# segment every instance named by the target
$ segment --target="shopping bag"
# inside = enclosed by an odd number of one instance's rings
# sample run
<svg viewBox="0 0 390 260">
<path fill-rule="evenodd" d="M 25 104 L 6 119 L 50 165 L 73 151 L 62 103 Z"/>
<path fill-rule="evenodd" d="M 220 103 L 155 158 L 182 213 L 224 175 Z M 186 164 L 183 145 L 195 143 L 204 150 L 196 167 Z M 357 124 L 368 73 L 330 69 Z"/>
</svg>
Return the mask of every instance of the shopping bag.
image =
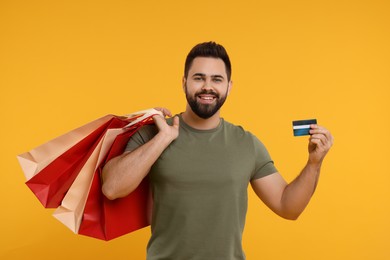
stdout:
<svg viewBox="0 0 390 260">
<path fill-rule="evenodd" d="M 102 224 L 105 229 L 105 240 L 110 240 L 145 227 L 150 225 L 149 212 L 149 204 L 150 186 L 148 177 L 145 177 L 143 180 L 133 192 L 126 197 L 115 200 L 110 200 L 103 196 L 104 221 Z M 128 140 L 133 133 L 125 134 L 118 137 L 108 158 L 109 159 L 122 153 L 126 146 Z"/>
<path fill-rule="evenodd" d="M 123 151 L 129 137 L 137 131 L 143 125 L 153 123 L 152 116 L 163 113 L 153 109 L 148 109 L 124 116 L 109 115 L 86 125 L 48 142 L 47 147 L 43 145 L 23 154 L 18 156 L 20 162 L 27 179 L 26 183 L 45 207 L 58 207 L 54 215 L 76 233 L 78 232 L 82 218 L 88 219 L 88 214 L 83 211 L 92 189 L 100 197 L 98 201 L 100 207 L 103 196 L 100 183 L 100 171 L 106 162 L 115 155 L 119 155 L 119 151 Z M 143 205 L 144 197 L 139 197 L 139 203 Z M 25 167 L 26 161 L 35 167 Z M 143 218 L 144 212 L 134 212 Z M 147 196 L 148 192 L 143 191 L 143 195 Z M 101 208 L 95 212 L 102 213 Z M 94 185 L 97 179 L 99 186 Z M 66 140 L 70 140 L 70 144 L 66 144 Z M 118 151 L 118 141 L 121 146 Z M 56 155 L 54 157 L 50 152 Z"/>
<path fill-rule="evenodd" d="M 49 208 L 55 208 L 59 206 L 65 194 L 90 155 L 98 143 L 105 130 L 110 124 L 115 117 L 112 117 L 109 121 L 100 126 L 95 130 L 55 159 L 26 182 L 26 184 L 37 197 L 44 207 Z"/>
<path fill-rule="evenodd" d="M 116 118 L 112 120 L 105 133 L 100 139 L 98 143 L 82 168 L 79 172 L 76 178 L 67 192 L 60 205 L 53 214 L 54 216 L 75 233 L 77 234 L 87 197 L 94 173 L 105 157 L 117 135 L 125 130 L 123 127 L 129 122 Z"/>
<path fill-rule="evenodd" d="M 142 126 L 153 122 L 152 116 L 161 113 L 153 109 L 150 109 L 126 116 L 126 120 L 115 118 L 112 120 L 105 133 L 91 154 L 75 180 L 62 201 L 61 204 L 53 214 L 54 216 L 75 233 L 78 233 L 78 231 L 83 214 L 85 204 L 93 178 L 93 175 L 97 169 L 102 163 L 107 156 L 108 152 L 109 152 L 114 141 L 119 134 L 131 131 L 133 133 Z"/>
<path fill-rule="evenodd" d="M 93 237 L 104 240 L 110 240 L 123 235 L 142 228 L 149 225 L 148 210 L 149 183 L 146 177 L 132 193 L 125 197 L 114 200 L 109 200 L 102 194 L 101 187 L 101 173 L 102 165 L 97 170 L 93 178 L 87 201 L 84 210 L 83 218 L 79 230 L 79 234 Z M 116 156 L 120 155 L 124 150 L 129 139 L 138 129 L 134 128 L 117 136 L 107 157 L 105 162 Z"/>
<path fill-rule="evenodd" d="M 48 142 L 33 149 L 28 152 L 18 155 L 17 157 L 27 180 L 31 179 L 34 176 L 41 170 L 66 151 L 89 135 L 105 123 L 112 119 L 114 115 L 106 115 L 85 125 L 71 131 Z"/>
<path fill-rule="evenodd" d="M 127 123 L 126 127 L 137 124 L 150 117 L 154 114 L 160 114 L 162 113 L 153 109 L 140 111 L 123 117 L 112 115 L 105 116 L 54 139 L 26 153 L 19 155 L 18 158 L 27 179 L 26 184 L 37 197 L 44 207 L 51 208 L 55 208 L 59 206 L 66 193 L 73 182 L 104 134 L 108 126 L 112 123 L 113 119 L 120 119 Z M 119 126 L 123 127 L 123 123 Z"/>
</svg>

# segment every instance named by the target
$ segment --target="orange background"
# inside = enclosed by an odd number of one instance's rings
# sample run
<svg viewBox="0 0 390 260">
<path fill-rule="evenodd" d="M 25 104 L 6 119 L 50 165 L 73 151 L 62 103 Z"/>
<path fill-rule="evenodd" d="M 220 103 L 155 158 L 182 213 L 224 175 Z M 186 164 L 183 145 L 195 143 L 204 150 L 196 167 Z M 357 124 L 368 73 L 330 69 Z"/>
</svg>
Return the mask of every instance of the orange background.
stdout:
<svg viewBox="0 0 390 260">
<path fill-rule="evenodd" d="M 185 55 L 198 42 L 213 40 L 224 45 L 230 54 L 233 66 L 233 89 L 223 109 L 223 118 L 251 131 L 265 143 L 282 174 L 289 182 L 299 173 L 306 160 L 307 137 L 292 137 L 291 120 L 315 118 L 334 133 L 335 144 L 324 165 L 318 189 L 310 204 L 298 221 L 292 222 L 279 218 L 264 206 L 250 189 L 249 209 L 243 243 L 248 259 L 390 259 L 389 243 L 390 223 L 390 173 L 387 163 L 389 158 L 390 96 L 390 1 L 367 1 L 204 1 L 36 1 L 0 0 L 0 110 L 2 121 L 0 132 L 2 181 L 0 185 L 1 211 L 0 218 L 1 232 L 0 259 L 144 259 L 146 245 L 150 232 L 149 228 L 106 242 L 74 234 L 51 216 L 52 210 L 44 209 L 26 186 L 16 156 L 68 131 L 108 113 L 121 115 L 151 107 L 164 106 L 176 113 L 184 111 L 185 101 L 181 86 Z"/>
</svg>

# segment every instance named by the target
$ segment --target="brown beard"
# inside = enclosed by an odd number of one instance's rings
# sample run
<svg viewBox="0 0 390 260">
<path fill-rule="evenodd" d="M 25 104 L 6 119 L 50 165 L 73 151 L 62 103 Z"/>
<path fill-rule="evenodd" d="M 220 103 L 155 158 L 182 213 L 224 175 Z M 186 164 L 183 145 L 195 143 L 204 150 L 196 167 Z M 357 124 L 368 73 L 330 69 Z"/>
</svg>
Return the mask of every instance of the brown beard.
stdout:
<svg viewBox="0 0 390 260">
<path fill-rule="evenodd" d="M 185 88 L 187 101 L 191 108 L 194 113 L 201 118 L 206 119 L 207 119 L 213 116 L 222 106 L 226 100 L 227 96 L 227 93 L 222 97 L 213 91 L 201 90 L 203 91 L 198 92 L 193 96 L 188 95 L 187 86 L 186 84 Z M 215 96 L 216 100 L 216 104 L 200 104 L 197 100 L 197 96 L 201 95 L 204 94 L 210 94 Z"/>
</svg>

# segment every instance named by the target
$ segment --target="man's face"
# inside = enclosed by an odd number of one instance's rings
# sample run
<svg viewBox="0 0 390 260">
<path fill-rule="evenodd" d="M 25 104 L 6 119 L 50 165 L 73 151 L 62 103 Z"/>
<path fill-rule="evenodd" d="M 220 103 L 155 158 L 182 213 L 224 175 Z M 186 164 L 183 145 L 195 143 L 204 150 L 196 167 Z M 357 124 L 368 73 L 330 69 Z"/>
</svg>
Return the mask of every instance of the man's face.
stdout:
<svg viewBox="0 0 390 260">
<path fill-rule="evenodd" d="M 198 57 L 194 59 L 188 73 L 188 77 L 183 79 L 183 86 L 185 91 L 188 104 L 196 115 L 204 119 L 210 118 L 212 116 L 221 108 L 225 101 L 230 90 L 231 82 L 228 81 L 224 62 L 220 58 Z"/>
</svg>

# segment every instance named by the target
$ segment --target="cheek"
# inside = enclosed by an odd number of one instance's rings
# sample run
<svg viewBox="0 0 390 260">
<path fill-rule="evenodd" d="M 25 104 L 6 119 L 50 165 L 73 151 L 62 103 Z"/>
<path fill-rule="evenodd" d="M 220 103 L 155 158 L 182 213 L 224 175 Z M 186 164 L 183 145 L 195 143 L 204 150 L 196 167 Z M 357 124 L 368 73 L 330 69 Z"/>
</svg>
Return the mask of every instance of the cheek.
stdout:
<svg viewBox="0 0 390 260">
<path fill-rule="evenodd" d="M 228 86 L 224 85 L 217 85 L 219 86 L 215 87 L 215 90 L 221 95 L 227 96 L 229 92 L 229 90 Z"/>
<path fill-rule="evenodd" d="M 185 92 L 190 94 L 194 94 L 201 89 L 201 84 L 197 83 L 188 83 L 188 81 L 185 87 Z"/>
</svg>

